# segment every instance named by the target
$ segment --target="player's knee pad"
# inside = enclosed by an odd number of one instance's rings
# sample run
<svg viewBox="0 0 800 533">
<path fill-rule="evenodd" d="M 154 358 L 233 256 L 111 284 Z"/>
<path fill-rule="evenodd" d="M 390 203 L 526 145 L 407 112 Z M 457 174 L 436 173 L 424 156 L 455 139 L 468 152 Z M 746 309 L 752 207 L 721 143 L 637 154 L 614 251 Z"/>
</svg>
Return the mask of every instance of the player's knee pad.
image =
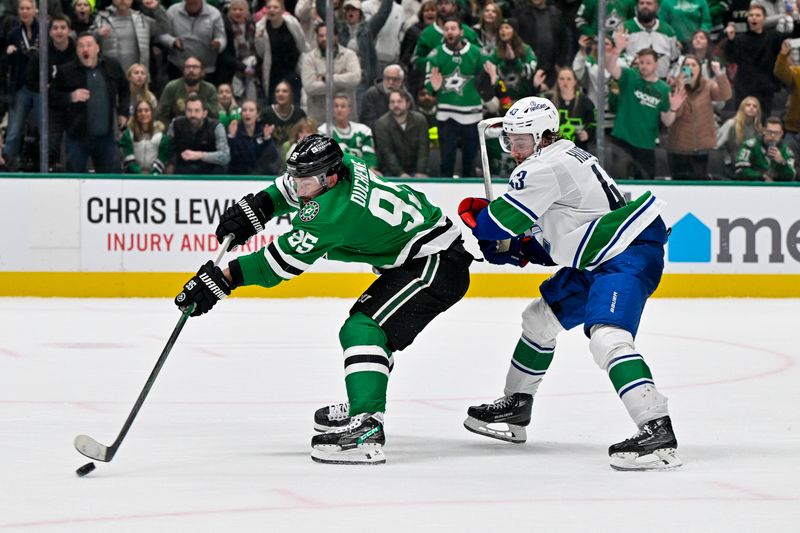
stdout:
<svg viewBox="0 0 800 533">
<path fill-rule="evenodd" d="M 553 346 L 557 335 L 563 328 L 550 307 L 542 298 L 538 298 L 529 304 L 522 313 L 522 327 L 524 335 L 531 340 L 543 346 Z"/>
<path fill-rule="evenodd" d="M 343 349 L 346 349 L 353 346 L 379 346 L 384 348 L 388 351 L 387 345 L 388 341 L 386 334 L 382 328 L 373 319 L 361 312 L 356 312 L 348 318 L 340 329 L 339 334 L 340 343 Z"/>
<path fill-rule="evenodd" d="M 601 369 L 605 370 L 611 360 L 618 356 L 636 353 L 633 337 L 631 333 L 615 326 L 601 325 L 597 325 L 592 328 L 589 347 L 594 359 L 596 363 Z"/>
</svg>

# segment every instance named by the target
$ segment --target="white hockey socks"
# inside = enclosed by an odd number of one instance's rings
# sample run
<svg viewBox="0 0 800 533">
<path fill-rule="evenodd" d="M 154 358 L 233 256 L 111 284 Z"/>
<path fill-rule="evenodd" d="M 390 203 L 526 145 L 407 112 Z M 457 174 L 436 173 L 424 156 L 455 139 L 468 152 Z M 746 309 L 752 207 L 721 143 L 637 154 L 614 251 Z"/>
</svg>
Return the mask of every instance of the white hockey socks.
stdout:
<svg viewBox="0 0 800 533">
<path fill-rule="evenodd" d="M 606 371 L 616 391 L 637 427 L 641 427 L 645 422 L 668 415 L 667 398 L 657 391 L 649 368 L 635 348 L 631 333 L 614 326 L 598 325 L 592 328 L 591 333 L 590 349 L 598 366 Z"/>
</svg>

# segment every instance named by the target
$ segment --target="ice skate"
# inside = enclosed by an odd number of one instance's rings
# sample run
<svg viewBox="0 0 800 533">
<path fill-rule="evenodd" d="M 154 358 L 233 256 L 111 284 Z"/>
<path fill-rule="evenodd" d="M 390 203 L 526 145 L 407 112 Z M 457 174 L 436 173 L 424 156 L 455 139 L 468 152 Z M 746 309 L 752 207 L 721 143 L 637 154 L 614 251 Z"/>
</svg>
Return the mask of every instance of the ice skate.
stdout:
<svg viewBox="0 0 800 533">
<path fill-rule="evenodd" d="M 382 447 L 385 442 L 385 437 L 383 429 L 383 413 L 362 413 L 350 418 L 346 426 L 316 435 L 312 439 L 312 459 L 317 462 L 333 464 L 385 464 L 385 457 L 382 451 Z"/>
<path fill-rule="evenodd" d="M 663 470 L 673 469 L 682 465 L 680 458 L 676 455 L 677 443 L 669 415 L 645 423 L 636 435 L 619 443 L 613 445 L 609 447 L 610 466 L 616 470 L 626 471 Z"/>
<path fill-rule="evenodd" d="M 475 433 L 504 441 L 516 443 L 524 443 L 527 437 L 525 427 L 530 423 L 533 399 L 531 394 L 515 393 L 509 396 L 505 396 L 492 403 L 469 407 L 468 416 L 464 422 L 465 428 Z"/>
<path fill-rule="evenodd" d="M 314 430 L 320 432 L 325 432 L 346 426 L 349 422 L 349 402 L 342 402 L 323 407 L 316 410 L 314 416 Z"/>
</svg>

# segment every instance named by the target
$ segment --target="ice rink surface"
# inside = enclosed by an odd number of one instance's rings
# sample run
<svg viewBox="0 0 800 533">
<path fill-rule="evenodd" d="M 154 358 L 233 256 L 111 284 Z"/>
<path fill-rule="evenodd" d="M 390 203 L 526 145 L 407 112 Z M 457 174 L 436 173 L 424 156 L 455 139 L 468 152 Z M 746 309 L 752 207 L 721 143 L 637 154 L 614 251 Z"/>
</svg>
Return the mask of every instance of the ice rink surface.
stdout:
<svg viewBox="0 0 800 533">
<path fill-rule="evenodd" d="M 467 299 L 437 319 L 410 348 L 397 354 L 389 389 L 385 466 L 338 466 L 313 463 L 309 457 L 313 410 L 344 398 L 343 369 L 337 334 L 351 301 L 338 299 L 226 300 L 207 316 L 190 320 L 116 458 L 82 479 L 73 470 L 88 461 L 71 446 L 74 436 L 83 432 L 108 445 L 114 440 L 179 316 L 169 300 L 0 299 L 0 487 L 0 531 L 151 532 L 329 532 L 333 531 L 584 532 L 800 532 L 800 350 L 798 346 L 800 300 L 651 300 L 637 340 L 662 392 L 668 395 L 684 467 L 672 472 L 621 473 L 608 467 L 607 446 L 636 432 L 607 378 L 595 365 L 580 330 L 562 334 L 552 366 L 536 398 L 527 444 L 513 445 L 471 434 L 461 427 L 467 406 L 501 397 L 508 360 L 519 335 L 519 315 L 527 301 L 520 299 Z"/>
</svg>

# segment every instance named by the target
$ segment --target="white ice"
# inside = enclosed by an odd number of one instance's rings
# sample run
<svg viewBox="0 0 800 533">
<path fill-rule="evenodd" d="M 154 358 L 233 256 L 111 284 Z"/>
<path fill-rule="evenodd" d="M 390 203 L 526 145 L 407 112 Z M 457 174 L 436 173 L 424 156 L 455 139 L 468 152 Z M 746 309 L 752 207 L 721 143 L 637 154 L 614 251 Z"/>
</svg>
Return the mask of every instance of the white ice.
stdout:
<svg viewBox="0 0 800 533">
<path fill-rule="evenodd" d="M 622 473 L 608 467 L 607 446 L 636 432 L 607 378 L 595 365 L 580 330 L 560 336 L 555 360 L 537 396 L 527 444 L 513 445 L 471 434 L 461 427 L 468 406 L 501 396 L 508 360 L 518 337 L 523 299 L 467 299 L 437 319 L 408 350 L 398 353 L 388 392 L 386 466 L 338 466 L 313 463 L 309 457 L 313 410 L 344 397 L 343 372 L 337 332 L 352 302 L 342 299 L 226 300 L 209 315 L 189 321 L 117 456 L 81 479 L 73 471 L 88 461 L 71 447 L 74 436 L 83 432 L 108 445 L 114 440 L 179 316 L 170 301 L 161 299 L 0 299 L 0 531 L 159 532 L 343 531 L 400 532 L 437 531 L 480 532 L 691 532 L 800 531 L 800 377 L 798 339 L 800 300 L 651 300 L 636 341 L 669 403 L 685 466 L 672 472 Z"/>
</svg>

